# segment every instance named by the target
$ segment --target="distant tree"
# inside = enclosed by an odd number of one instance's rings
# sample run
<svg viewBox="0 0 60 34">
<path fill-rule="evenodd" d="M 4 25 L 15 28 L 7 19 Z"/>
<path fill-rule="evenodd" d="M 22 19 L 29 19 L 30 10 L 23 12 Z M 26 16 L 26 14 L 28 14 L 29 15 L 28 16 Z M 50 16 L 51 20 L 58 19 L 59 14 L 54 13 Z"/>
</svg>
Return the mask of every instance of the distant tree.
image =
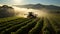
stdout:
<svg viewBox="0 0 60 34">
<path fill-rule="evenodd" d="M 14 8 L 10 7 L 6 5 L 4 5 L 0 7 L 0 18 L 9 17 L 14 16 L 15 15 Z"/>
</svg>

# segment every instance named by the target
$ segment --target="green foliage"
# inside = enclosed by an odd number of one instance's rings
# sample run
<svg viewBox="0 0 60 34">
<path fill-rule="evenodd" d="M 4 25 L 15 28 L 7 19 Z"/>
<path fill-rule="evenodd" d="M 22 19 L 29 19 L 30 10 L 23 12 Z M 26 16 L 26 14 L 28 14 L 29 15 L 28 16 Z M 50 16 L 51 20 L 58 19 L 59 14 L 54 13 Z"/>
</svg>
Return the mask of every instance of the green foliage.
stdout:
<svg viewBox="0 0 60 34">
<path fill-rule="evenodd" d="M 29 34 L 39 34 L 39 33 L 41 30 L 43 26 L 43 20 L 41 18 L 37 23 L 34 28 L 32 28 L 29 32 Z"/>
<path fill-rule="evenodd" d="M 52 15 L 48 15 L 50 16 L 46 17 L 34 18 L 30 19 L 32 18 L 27 19 L 29 18 L 22 18 L 12 17 L 0 19 L 1 20 L 4 20 L 2 21 L 0 23 L 0 34 L 14 34 L 14 33 L 17 34 L 60 34 L 60 20 L 59 16 Z M 8 21 L 3 21 L 5 20 L 3 19 L 7 20 Z M 52 18 L 52 16 L 53 16 L 53 17 Z M 13 33 L 11 33 L 11 32 L 12 32 Z"/>
<path fill-rule="evenodd" d="M 29 30 L 35 26 L 36 22 L 37 19 L 36 19 L 34 20 L 33 20 L 26 25 L 22 27 L 15 32 L 18 34 L 27 34 Z"/>
</svg>

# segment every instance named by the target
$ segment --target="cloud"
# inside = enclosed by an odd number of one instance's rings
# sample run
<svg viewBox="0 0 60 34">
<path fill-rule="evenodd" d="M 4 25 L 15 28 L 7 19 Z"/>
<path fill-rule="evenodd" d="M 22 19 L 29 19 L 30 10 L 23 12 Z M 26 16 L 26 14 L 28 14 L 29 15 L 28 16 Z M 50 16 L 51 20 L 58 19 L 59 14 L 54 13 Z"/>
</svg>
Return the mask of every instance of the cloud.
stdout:
<svg viewBox="0 0 60 34">
<path fill-rule="evenodd" d="M 13 3 L 16 4 L 22 4 L 24 0 L 13 0 Z"/>
</svg>

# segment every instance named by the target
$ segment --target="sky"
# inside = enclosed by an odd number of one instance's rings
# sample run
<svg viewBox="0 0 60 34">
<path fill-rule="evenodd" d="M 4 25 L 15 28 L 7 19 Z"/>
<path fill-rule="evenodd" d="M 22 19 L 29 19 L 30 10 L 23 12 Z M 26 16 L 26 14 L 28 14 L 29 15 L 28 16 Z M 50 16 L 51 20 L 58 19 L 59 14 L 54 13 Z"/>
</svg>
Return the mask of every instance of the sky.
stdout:
<svg viewBox="0 0 60 34">
<path fill-rule="evenodd" d="M 38 3 L 46 5 L 53 5 L 60 6 L 60 0 L 0 0 L 0 4 L 4 4 L 11 5 L 20 5 L 31 4 L 37 4 Z"/>
</svg>

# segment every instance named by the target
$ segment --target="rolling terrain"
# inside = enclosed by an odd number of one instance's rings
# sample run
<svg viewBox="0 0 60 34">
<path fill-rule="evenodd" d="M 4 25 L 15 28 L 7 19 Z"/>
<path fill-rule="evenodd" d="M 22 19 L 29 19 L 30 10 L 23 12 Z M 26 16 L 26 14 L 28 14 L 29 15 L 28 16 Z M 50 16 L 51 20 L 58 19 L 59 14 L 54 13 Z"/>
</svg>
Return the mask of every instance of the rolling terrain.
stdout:
<svg viewBox="0 0 60 34">
<path fill-rule="evenodd" d="M 7 21 L 0 22 L 0 34 L 60 34 L 60 14 L 47 14 L 47 16 L 36 18 L 20 18 L 14 19 Z"/>
</svg>

